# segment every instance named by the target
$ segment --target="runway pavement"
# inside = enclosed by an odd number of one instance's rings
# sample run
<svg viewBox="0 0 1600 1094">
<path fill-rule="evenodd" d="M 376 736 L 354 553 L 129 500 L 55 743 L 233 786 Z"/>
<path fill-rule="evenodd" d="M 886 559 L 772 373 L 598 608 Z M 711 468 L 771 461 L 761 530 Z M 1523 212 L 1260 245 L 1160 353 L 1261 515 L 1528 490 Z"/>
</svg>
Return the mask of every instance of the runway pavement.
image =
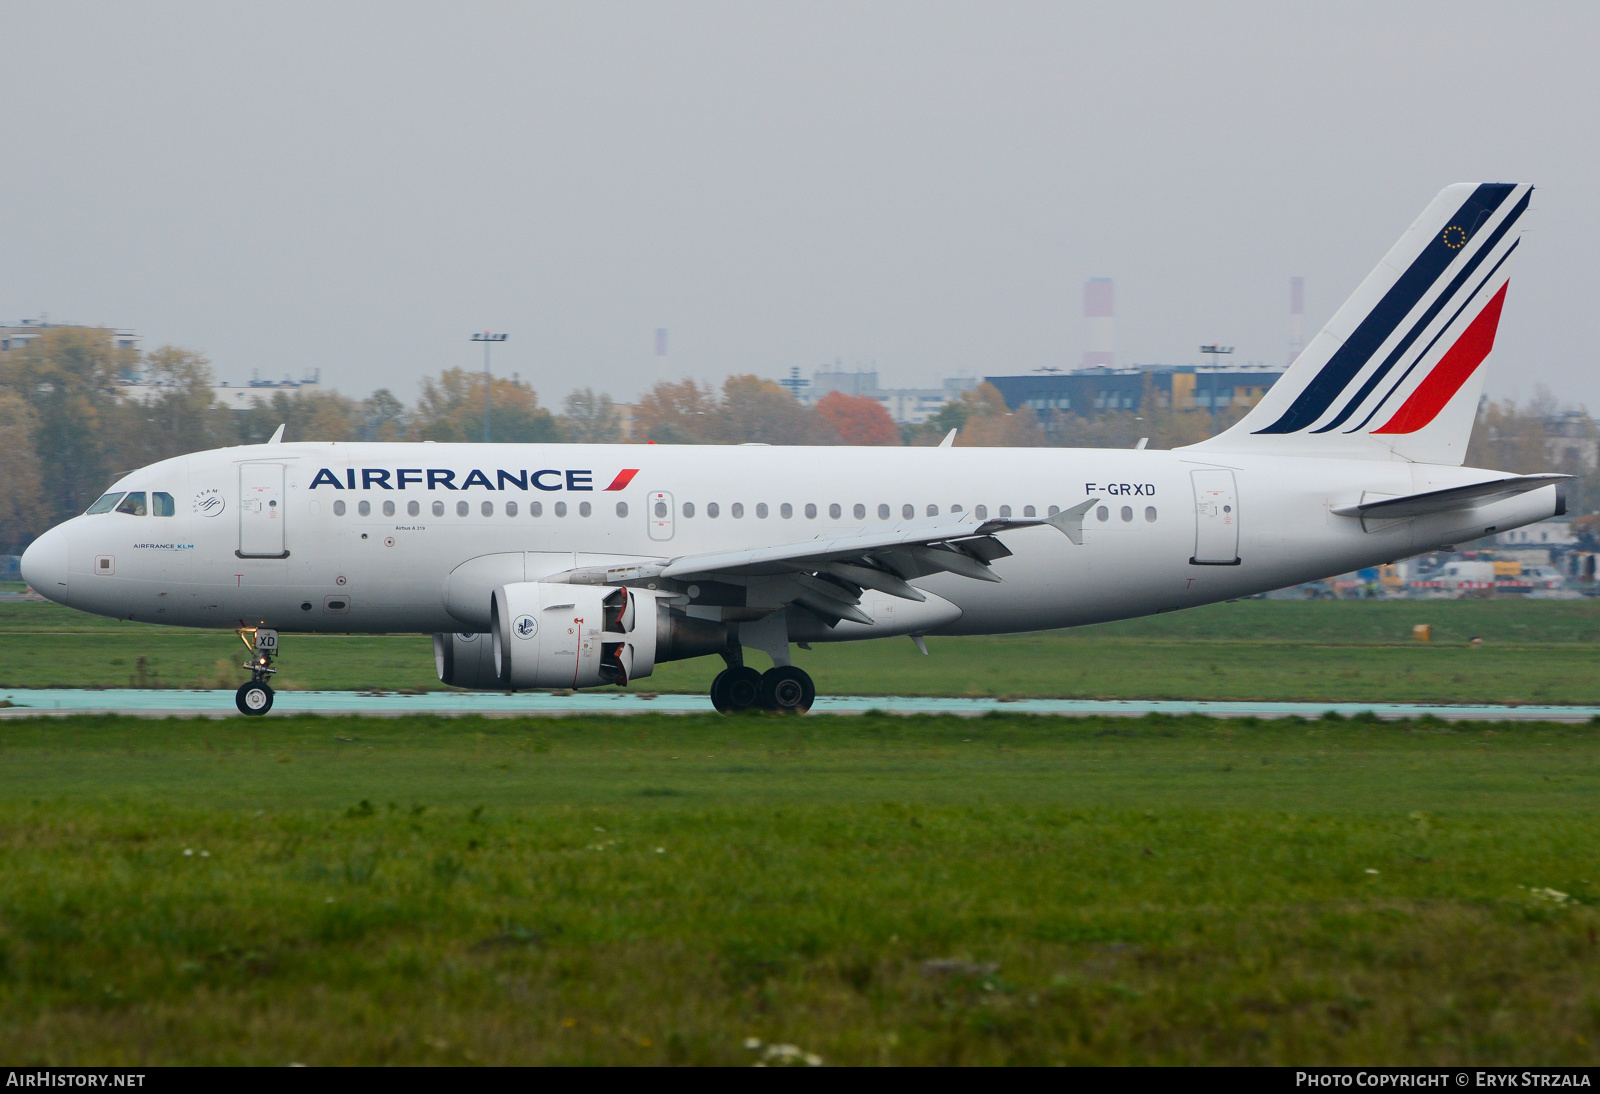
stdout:
<svg viewBox="0 0 1600 1094">
<path fill-rule="evenodd" d="M 1446 705 L 1370 703 L 1095 700 L 829 696 L 817 698 L 813 714 L 856 714 L 873 711 L 909 714 L 937 713 L 977 716 L 993 712 L 1071 716 L 1100 715 L 1140 716 L 1150 713 L 1270 718 L 1294 715 L 1313 718 L 1331 710 L 1347 716 L 1368 712 L 1386 720 L 1431 715 L 1447 720 L 1507 720 L 1581 722 L 1600 717 L 1600 707 L 1536 705 Z M 633 693 L 480 693 L 441 691 L 416 694 L 373 692 L 277 691 L 272 713 L 393 716 L 417 713 L 496 716 L 663 713 L 706 713 L 713 709 L 704 695 Z M 150 690 L 0 689 L 0 719 L 50 714 L 105 712 L 149 716 L 238 717 L 233 692 L 218 690 Z"/>
</svg>

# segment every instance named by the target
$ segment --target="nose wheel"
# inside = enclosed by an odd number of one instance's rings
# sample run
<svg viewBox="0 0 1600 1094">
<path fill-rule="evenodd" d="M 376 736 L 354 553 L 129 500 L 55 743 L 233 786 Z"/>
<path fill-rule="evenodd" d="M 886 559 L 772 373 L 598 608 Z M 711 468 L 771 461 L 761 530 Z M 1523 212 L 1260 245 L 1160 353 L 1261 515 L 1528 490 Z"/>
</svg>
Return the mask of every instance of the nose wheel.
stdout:
<svg viewBox="0 0 1600 1094">
<path fill-rule="evenodd" d="M 236 706 L 241 713 L 248 716 L 264 716 L 273 706 L 274 693 L 268 681 L 278 670 L 271 664 L 278 649 L 278 631 L 263 628 L 242 628 L 239 633 L 250 653 L 250 659 L 242 667 L 251 672 L 252 680 L 241 686 L 236 693 Z"/>
<path fill-rule="evenodd" d="M 241 713 L 250 716 L 264 715 L 271 709 L 274 696 L 272 689 L 264 683 L 250 682 L 241 686 L 236 693 L 236 706 Z"/>
</svg>

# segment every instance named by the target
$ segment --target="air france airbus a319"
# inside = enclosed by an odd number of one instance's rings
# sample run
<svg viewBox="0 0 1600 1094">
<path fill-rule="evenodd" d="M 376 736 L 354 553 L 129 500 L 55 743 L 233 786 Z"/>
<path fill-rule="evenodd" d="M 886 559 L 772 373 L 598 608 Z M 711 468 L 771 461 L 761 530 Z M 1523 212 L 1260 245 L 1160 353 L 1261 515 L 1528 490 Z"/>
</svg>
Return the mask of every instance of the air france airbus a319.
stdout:
<svg viewBox="0 0 1600 1094">
<path fill-rule="evenodd" d="M 1221 436 L 1177 450 L 646 446 L 272 442 L 171 458 L 126 475 L 84 513 L 43 534 L 22 557 L 23 576 L 36 591 L 66 606 L 133 621 L 240 630 L 254 649 L 236 704 L 247 715 L 267 712 L 280 634 L 433 632 L 438 678 L 456 688 L 509 690 L 629 685 L 666 661 L 716 654 L 727 664 L 709 685 L 716 709 L 808 710 L 816 694 L 810 677 L 791 662 L 791 645 L 906 636 L 995 634 L 1082 625 L 1214 603 L 1431 551 L 1564 513 L 1560 474 L 1518 475 L 1461 467 L 1532 187 L 1513 184 L 1460 184 L 1443 189 L 1261 402 Z M 773 661 L 765 673 L 745 663 L 751 648 Z"/>
</svg>

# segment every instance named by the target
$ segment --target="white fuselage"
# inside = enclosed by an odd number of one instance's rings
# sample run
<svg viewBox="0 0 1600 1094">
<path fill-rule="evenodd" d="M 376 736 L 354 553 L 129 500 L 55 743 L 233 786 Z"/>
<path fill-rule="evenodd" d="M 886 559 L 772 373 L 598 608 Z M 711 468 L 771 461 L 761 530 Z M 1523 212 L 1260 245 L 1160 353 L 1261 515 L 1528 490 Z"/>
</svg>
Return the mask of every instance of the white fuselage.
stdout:
<svg viewBox="0 0 1600 1094">
<path fill-rule="evenodd" d="M 1331 509 L 1490 479 L 1490 471 L 1389 461 L 1267 457 L 1213 452 L 1041 449 L 379 444 L 296 443 L 232 448 L 169 459 L 124 476 L 112 490 L 162 492 L 175 499 L 173 516 L 106 513 L 76 517 L 43 536 L 28 552 L 25 571 L 40 593 L 75 608 L 125 619 L 194 627 L 264 626 L 287 632 L 443 632 L 485 630 L 490 586 L 504 580 L 535 580 L 579 567 L 800 542 L 854 527 L 880 527 L 929 513 L 1022 518 L 1101 499 L 1085 518 L 1081 546 L 1049 526 L 998 532 L 1011 555 L 994 561 L 995 583 L 944 573 L 914 580 L 943 614 L 908 614 L 870 628 L 846 622 L 813 638 L 846 640 L 898 633 L 989 634 L 1089 624 L 1221 601 L 1393 560 L 1545 518 L 1556 510 L 1553 487 L 1464 512 L 1369 524 Z M 1200 482 L 1231 484 L 1232 495 L 1198 496 Z"/>
</svg>

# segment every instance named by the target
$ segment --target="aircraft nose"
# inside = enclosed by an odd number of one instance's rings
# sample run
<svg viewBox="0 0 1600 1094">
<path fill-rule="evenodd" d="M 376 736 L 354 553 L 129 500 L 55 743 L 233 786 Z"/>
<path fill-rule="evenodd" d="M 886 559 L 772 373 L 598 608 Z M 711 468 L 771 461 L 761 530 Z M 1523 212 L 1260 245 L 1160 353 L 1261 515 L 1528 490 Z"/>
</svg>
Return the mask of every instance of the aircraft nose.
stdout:
<svg viewBox="0 0 1600 1094">
<path fill-rule="evenodd" d="M 19 564 L 23 578 L 35 591 L 52 600 L 63 600 L 67 592 L 69 564 L 67 535 L 58 528 L 47 531 L 33 542 L 25 551 Z"/>
</svg>

